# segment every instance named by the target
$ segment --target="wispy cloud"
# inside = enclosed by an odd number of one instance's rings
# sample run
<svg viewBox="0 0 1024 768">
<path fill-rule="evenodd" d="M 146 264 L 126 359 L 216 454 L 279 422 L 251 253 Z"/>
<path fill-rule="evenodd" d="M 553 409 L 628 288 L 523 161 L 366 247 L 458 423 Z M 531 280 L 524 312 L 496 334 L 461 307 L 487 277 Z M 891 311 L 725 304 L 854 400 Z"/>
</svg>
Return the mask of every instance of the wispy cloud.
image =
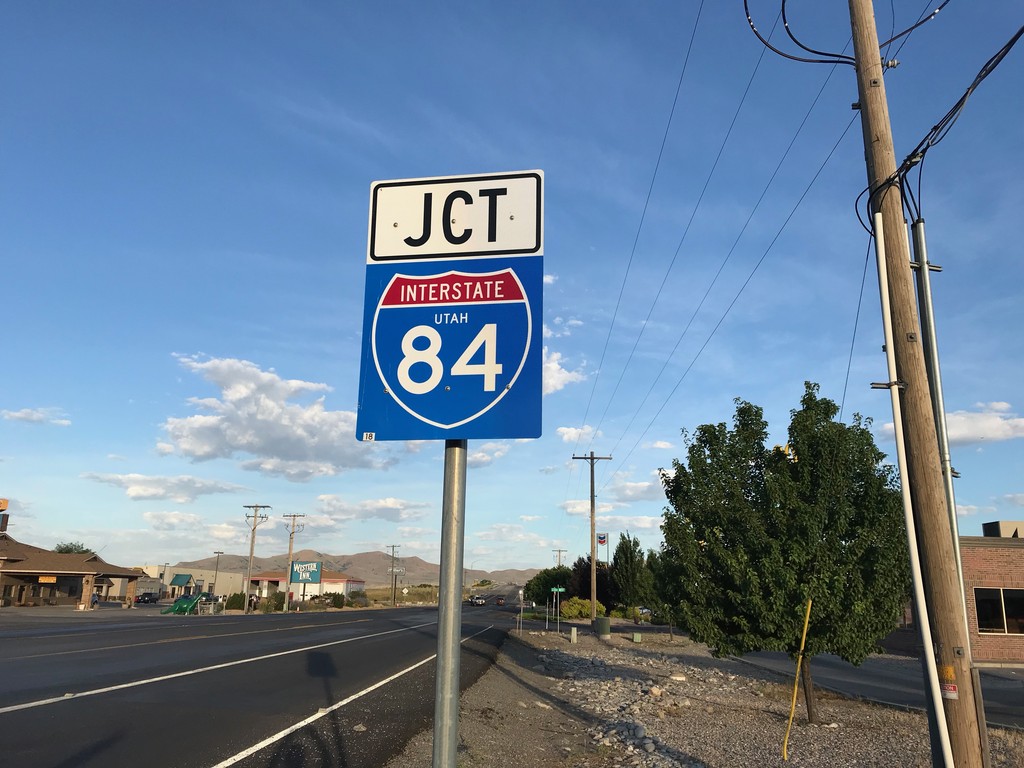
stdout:
<svg viewBox="0 0 1024 768">
<path fill-rule="evenodd" d="M 396 523 L 417 520 L 425 517 L 430 508 L 429 503 L 413 502 L 392 497 L 354 502 L 350 502 L 337 495 L 325 494 L 317 497 L 320 512 L 337 521 L 380 519 Z"/>
<path fill-rule="evenodd" d="M 587 442 L 596 437 L 602 436 L 601 432 L 595 432 L 594 428 L 590 425 L 586 425 L 581 428 L 571 427 L 560 427 L 556 428 L 556 432 L 565 443 L 574 443 L 578 441 Z"/>
<path fill-rule="evenodd" d="M 56 426 L 70 426 L 71 422 L 60 409 L 52 408 L 25 408 L 16 411 L 0 410 L 0 416 L 5 420 L 36 424 L 46 424 Z"/>
<path fill-rule="evenodd" d="M 183 475 L 173 477 L 157 476 L 149 476 L 138 474 L 117 474 L 83 473 L 83 478 L 125 489 L 128 498 L 136 501 L 153 500 L 169 500 L 179 503 L 192 503 L 200 496 L 222 493 L 232 493 L 245 490 L 242 486 Z"/>
<path fill-rule="evenodd" d="M 973 410 L 960 410 L 946 413 L 946 421 L 950 445 L 967 445 L 976 443 L 1005 441 L 1024 437 L 1024 419 L 1013 412 L 1010 404 L 1006 402 L 990 402 L 986 403 L 976 403 Z M 894 433 L 893 425 L 890 421 L 882 427 L 882 433 L 891 440 Z"/>
<path fill-rule="evenodd" d="M 501 458 L 507 454 L 510 448 L 510 444 L 506 442 L 489 442 L 474 447 L 467 457 L 467 463 L 469 467 L 481 467 L 489 465 L 494 461 Z"/>
</svg>

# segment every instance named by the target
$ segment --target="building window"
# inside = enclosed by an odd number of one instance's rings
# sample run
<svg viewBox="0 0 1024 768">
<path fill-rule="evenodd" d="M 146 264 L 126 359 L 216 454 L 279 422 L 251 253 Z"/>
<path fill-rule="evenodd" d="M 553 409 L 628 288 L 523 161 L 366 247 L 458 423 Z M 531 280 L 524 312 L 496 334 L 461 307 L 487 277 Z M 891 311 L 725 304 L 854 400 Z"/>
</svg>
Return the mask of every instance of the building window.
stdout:
<svg viewBox="0 0 1024 768">
<path fill-rule="evenodd" d="M 977 613 L 978 627 L 980 633 L 1024 634 L 1024 589 L 975 588 L 975 601 Z"/>
</svg>

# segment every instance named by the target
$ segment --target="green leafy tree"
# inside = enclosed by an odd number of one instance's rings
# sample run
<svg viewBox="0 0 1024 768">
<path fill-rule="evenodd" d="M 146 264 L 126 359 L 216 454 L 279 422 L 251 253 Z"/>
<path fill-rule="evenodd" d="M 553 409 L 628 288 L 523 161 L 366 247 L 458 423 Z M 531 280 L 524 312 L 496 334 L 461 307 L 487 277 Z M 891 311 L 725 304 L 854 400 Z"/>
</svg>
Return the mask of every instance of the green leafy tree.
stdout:
<svg viewBox="0 0 1024 768">
<path fill-rule="evenodd" d="M 581 556 L 573 564 L 571 577 L 567 587 L 566 597 L 576 596 L 587 601 L 588 605 L 591 597 L 590 581 L 591 573 L 591 558 Z M 596 571 L 596 596 L 599 604 L 611 605 L 612 590 L 608 566 L 599 562 Z M 603 615 L 600 611 L 598 615 Z"/>
<path fill-rule="evenodd" d="M 74 541 L 72 542 L 62 542 L 57 544 L 53 551 L 56 553 L 65 554 L 89 554 L 93 553 L 93 550 L 87 547 L 81 542 Z"/>
<path fill-rule="evenodd" d="M 701 425 L 688 442 L 687 461 L 673 463 L 673 474 L 662 473 L 669 503 L 663 522 L 664 545 L 658 566 L 665 578 L 660 588 L 694 638 L 709 645 L 718 654 L 742 654 L 757 650 L 799 651 L 806 601 L 814 601 L 804 657 L 831 652 L 856 665 L 879 648 L 878 641 L 896 626 L 909 592 L 909 568 L 901 499 L 892 467 L 887 466 L 869 431 L 870 421 L 855 415 L 850 426 L 834 421 L 838 408 L 832 401 L 818 397 L 818 386 L 807 382 L 800 409 L 792 412 L 787 448 L 766 449 L 767 427 L 760 408 L 738 399 L 731 431 L 725 424 Z M 809 664 L 805 666 L 809 719 L 815 719 Z"/>
<path fill-rule="evenodd" d="M 571 577 L 571 570 L 565 566 L 558 566 L 553 568 L 543 569 L 527 582 L 524 588 L 524 598 L 543 605 L 551 596 L 551 587 L 567 587 Z"/>
<path fill-rule="evenodd" d="M 627 534 L 620 534 L 620 538 L 612 559 L 611 576 L 616 602 L 625 609 L 633 609 L 656 602 L 654 587 L 654 577 L 647 565 L 646 557 L 638 539 Z"/>
</svg>

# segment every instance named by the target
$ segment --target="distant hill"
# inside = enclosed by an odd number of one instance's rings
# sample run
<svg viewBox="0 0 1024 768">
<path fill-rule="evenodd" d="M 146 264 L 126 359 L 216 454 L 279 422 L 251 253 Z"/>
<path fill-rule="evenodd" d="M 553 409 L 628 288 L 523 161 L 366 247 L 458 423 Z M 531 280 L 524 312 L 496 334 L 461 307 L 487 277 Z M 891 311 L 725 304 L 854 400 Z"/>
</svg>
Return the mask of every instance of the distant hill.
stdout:
<svg viewBox="0 0 1024 768">
<path fill-rule="evenodd" d="M 292 560 L 322 562 L 324 570 L 340 572 L 365 581 L 368 587 L 386 586 L 391 584 L 392 557 L 389 553 L 377 551 L 360 553 L 352 555 L 333 555 L 305 549 L 293 553 Z M 439 584 L 440 565 L 427 562 L 418 557 L 397 557 L 394 562 L 400 584 Z M 498 584 L 507 583 L 524 584 L 540 570 L 535 569 L 506 569 L 493 572 L 479 569 L 467 570 L 464 578 L 470 582 L 488 579 Z M 288 566 L 288 553 L 266 557 L 253 557 L 253 574 L 268 571 L 285 571 Z M 219 569 L 224 572 L 245 573 L 248 566 L 248 557 L 243 555 L 225 554 L 220 556 Z M 188 567 L 214 569 L 217 563 L 216 556 L 200 560 L 178 563 L 176 567 Z"/>
</svg>

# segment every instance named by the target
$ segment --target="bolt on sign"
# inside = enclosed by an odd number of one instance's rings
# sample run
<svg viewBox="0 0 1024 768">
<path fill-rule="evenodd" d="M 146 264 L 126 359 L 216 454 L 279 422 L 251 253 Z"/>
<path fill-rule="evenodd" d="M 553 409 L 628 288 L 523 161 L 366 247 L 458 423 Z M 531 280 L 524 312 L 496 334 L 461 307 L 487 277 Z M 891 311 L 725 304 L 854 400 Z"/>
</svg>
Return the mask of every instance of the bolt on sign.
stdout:
<svg viewBox="0 0 1024 768">
<path fill-rule="evenodd" d="M 541 436 L 541 333 L 543 277 L 543 172 L 524 172 L 373 182 L 371 196 L 358 409 L 356 435 L 363 441 L 424 439 L 519 438 Z"/>
</svg>

